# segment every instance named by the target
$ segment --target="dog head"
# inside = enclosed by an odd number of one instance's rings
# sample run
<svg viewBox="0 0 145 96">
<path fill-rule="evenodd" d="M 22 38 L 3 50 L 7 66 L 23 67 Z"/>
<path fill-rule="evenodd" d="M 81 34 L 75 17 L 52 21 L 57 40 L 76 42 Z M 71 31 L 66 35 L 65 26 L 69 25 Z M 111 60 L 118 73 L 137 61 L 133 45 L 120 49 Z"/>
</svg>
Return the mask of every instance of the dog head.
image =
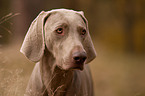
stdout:
<svg viewBox="0 0 145 96">
<path fill-rule="evenodd" d="M 46 12 L 42 11 L 36 18 L 32 23 L 26 35 L 20 51 L 27 57 L 32 61 L 37 62 L 41 59 L 44 53 L 44 50 L 46 47 L 50 54 L 52 54 L 56 61 L 56 65 L 65 70 L 74 69 L 78 69 L 82 70 L 84 65 L 85 64 L 89 63 L 91 61 L 96 57 L 96 53 L 90 36 L 88 27 L 88 23 L 82 11 L 76 11 L 64 9 L 58 9 Z"/>
</svg>

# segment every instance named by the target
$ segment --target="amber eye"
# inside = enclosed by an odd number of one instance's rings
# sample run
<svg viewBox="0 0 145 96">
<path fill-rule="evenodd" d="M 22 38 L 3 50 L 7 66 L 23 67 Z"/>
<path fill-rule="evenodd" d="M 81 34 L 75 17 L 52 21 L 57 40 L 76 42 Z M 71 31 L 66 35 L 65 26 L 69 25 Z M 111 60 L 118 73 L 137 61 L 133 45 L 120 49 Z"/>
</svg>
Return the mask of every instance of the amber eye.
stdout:
<svg viewBox="0 0 145 96">
<path fill-rule="evenodd" d="M 63 28 L 58 28 L 56 31 L 56 33 L 61 34 L 63 33 Z"/>
<path fill-rule="evenodd" d="M 86 30 L 84 28 L 81 32 L 81 35 L 85 35 L 86 34 Z"/>
</svg>

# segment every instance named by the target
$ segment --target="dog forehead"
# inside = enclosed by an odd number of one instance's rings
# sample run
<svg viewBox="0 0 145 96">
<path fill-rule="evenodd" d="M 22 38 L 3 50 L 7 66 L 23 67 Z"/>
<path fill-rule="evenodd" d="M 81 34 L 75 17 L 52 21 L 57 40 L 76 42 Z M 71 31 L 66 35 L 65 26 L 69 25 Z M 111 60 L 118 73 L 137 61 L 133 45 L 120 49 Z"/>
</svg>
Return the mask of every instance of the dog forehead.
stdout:
<svg viewBox="0 0 145 96">
<path fill-rule="evenodd" d="M 57 11 L 52 11 L 50 17 L 48 18 L 49 20 L 47 21 L 50 21 L 52 23 L 59 24 L 63 23 L 70 24 L 74 24 L 78 25 L 85 26 L 85 21 L 84 23 L 82 16 L 81 18 L 81 14 L 77 13 L 76 11 L 70 10 L 55 10 Z"/>
</svg>

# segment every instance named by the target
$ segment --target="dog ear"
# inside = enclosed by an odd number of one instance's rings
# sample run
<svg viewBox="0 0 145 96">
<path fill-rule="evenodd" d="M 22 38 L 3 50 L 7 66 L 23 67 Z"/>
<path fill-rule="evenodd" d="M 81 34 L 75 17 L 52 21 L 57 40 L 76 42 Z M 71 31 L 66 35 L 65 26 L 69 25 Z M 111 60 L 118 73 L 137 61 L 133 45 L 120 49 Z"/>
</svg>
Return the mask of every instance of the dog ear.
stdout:
<svg viewBox="0 0 145 96">
<path fill-rule="evenodd" d="M 44 33 L 45 35 L 44 30 L 44 26 L 45 20 L 48 16 L 49 12 L 46 12 L 42 11 L 35 19 L 31 24 L 26 35 L 21 48 L 20 51 L 22 53 L 30 60 L 34 62 L 36 62 L 40 60 L 44 52 L 45 46 Z"/>
<path fill-rule="evenodd" d="M 89 33 L 88 22 L 84 15 L 83 11 L 79 11 L 78 14 L 80 14 L 82 18 L 86 25 L 87 29 L 88 32 L 83 45 L 85 50 L 87 54 L 87 59 L 85 63 L 87 64 L 88 63 L 93 60 L 96 56 L 96 52 L 92 41 Z"/>
</svg>

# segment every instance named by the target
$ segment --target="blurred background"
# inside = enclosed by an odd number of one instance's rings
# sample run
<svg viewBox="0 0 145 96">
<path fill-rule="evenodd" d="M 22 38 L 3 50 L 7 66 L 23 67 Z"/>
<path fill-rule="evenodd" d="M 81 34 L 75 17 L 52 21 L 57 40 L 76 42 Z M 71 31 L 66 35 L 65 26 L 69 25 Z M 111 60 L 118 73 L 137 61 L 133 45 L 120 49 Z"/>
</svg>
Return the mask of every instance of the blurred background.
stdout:
<svg viewBox="0 0 145 96">
<path fill-rule="evenodd" d="M 80 10 L 84 11 L 85 15 L 88 20 L 90 33 L 96 50 L 98 55 L 95 60 L 90 63 L 94 84 L 95 96 L 145 96 L 145 0 L 0 0 L 0 96 L 23 96 L 27 84 L 31 74 L 33 68 L 35 64 L 27 59 L 26 57 L 19 52 L 22 42 L 30 24 L 33 20 L 39 13 L 42 10 L 49 10 L 59 8 L 66 8 L 76 10 Z"/>
</svg>

